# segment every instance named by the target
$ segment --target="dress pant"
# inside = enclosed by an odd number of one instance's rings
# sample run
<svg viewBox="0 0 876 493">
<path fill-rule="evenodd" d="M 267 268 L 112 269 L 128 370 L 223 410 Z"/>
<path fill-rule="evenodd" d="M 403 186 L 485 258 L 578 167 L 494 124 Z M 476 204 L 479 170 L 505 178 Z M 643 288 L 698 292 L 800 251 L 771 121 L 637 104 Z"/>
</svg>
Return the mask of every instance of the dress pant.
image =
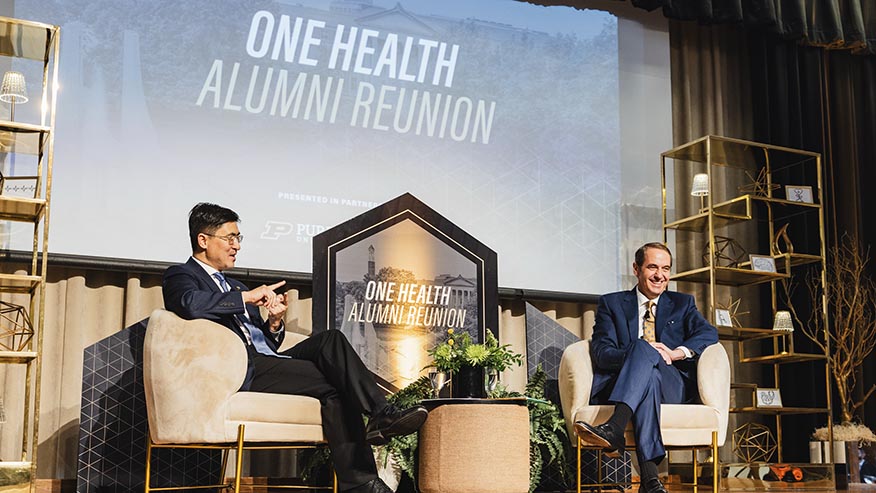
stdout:
<svg viewBox="0 0 876 493">
<path fill-rule="evenodd" d="M 292 359 L 276 358 L 259 354 L 248 346 L 254 369 L 253 380 L 249 391 L 309 396 L 316 398 L 321 402 L 322 427 L 328 442 L 341 491 L 361 485 L 377 477 L 372 448 L 366 441 L 362 414 L 372 414 L 382 409 L 386 404 L 385 398 L 369 371 L 341 331 L 327 330 L 308 338 L 282 353 Z"/>
<path fill-rule="evenodd" d="M 633 411 L 633 421 L 637 453 L 639 462 L 648 461 L 661 462 L 665 455 L 665 451 L 660 430 L 660 407 L 661 403 L 676 404 L 685 402 L 685 382 L 675 366 L 666 364 L 660 354 L 643 339 L 638 339 L 633 342 L 608 398 L 611 403 L 626 403 Z"/>
</svg>

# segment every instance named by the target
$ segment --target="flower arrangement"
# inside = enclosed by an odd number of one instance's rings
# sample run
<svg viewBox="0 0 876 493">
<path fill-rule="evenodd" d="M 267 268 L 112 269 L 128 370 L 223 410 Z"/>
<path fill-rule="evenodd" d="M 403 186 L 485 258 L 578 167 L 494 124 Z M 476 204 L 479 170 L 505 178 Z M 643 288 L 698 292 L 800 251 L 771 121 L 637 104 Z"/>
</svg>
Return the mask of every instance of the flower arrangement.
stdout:
<svg viewBox="0 0 876 493">
<path fill-rule="evenodd" d="M 876 435 L 867 427 L 862 424 L 854 423 L 845 423 L 833 426 L 833 440 L 839 442 L 859 442 L 864 444 L 868 444 L 876 442 Z M 830 435 L 829 430 L 826 426 L 813 430 L 812 439 L 820 441 L 828 441 Z"/>
<path fill-rule="evenodd" d="M 446 339 L 442 342 L 426 352 L 433 358 L 432 366 L 441 371 L 457 371 L 464 366 L 479 367 L 500 371 L 504 371 L 512 365 L 522 365 L 523 360 L 521 355 L 511 350 L 509 343 L 501 346 L 491 331 L 487 330 L 484 344 L 477 344 L 473 342 L 470 335 L 466 332 L 456 335 L 453 329 L 448 329 Z"/>
</svg>

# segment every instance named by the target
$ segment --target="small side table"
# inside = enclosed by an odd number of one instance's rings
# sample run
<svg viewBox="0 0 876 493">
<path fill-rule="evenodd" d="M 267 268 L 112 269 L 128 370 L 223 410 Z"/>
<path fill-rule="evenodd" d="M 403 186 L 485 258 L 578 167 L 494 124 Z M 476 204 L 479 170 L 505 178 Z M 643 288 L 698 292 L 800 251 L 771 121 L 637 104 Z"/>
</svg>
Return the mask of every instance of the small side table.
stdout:
<svg viewBox="0 0 876 493">
<path fill-rule="evenodd" d="M 424 400 L 422 404 L 430 410 L 429 416 L 419 432 L 419 488 L 424 493 L 527 493 L 529 489 L 529 416 L 525 398 L 496 399 L 454 398 Z"/>
</svg>

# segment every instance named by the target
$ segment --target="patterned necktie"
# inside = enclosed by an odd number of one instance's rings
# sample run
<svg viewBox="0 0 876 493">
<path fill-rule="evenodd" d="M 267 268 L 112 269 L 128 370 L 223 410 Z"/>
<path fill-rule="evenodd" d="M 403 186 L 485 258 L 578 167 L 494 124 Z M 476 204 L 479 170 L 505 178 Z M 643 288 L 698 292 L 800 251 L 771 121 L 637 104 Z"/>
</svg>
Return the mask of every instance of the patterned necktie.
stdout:
<svg viewBox="0 0 876 493">
<path fill-rule="evenodd" d="M 246 316 L 240 315 L 233 315 L 236 321 L 248 335 L 255 350 L 260 354 L 280 358 L 288 358 L 290 356 L 280 355 L 275 352 L 266 341 L 264 333 L 258 328 L 252 324 Z M 227 292 L 231 291 L 230 286 L 224 276 L 221 272 L 217 272 L 212 275 L 218 280 L 223 292 Z"/>
<path fill-rule="evenodd" d="M 656 342 L 655 331 L 655 323 L 652 311 L 655 303 L 649 299 L 646 303 L 646 309 L 643 318 L 643 339 L 650 343 Z"/>
</svg>

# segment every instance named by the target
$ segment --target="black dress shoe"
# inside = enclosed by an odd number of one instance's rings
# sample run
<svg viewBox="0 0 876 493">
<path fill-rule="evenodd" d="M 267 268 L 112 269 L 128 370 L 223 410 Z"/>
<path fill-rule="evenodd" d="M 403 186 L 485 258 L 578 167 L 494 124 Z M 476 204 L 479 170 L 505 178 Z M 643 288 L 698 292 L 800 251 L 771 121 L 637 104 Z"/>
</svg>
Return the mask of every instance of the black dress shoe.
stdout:
<svg viewBox="0 0 876 493">
<path fill-rule="evenodd" d="M 429 412 L 422 406 L 415 406 L 401 410 L 392 405 L 388 405 L 383 409 L 371 417 L 366 427 L 366 440 L 369 444 L 377 446 L 387 444 L 392 437 L 408 435 L 415 432 L 422 426 Z"/>
<path fill-rule="evenodd" d="M 602 424 L 594 427 L 589 424 L 582 421 L 575 421 L 575 428 L 576 433 L 584 443 L 593 446 L 601 447 L 610 457 L 619 457 L 623 451 L 625 442 L 623 434 L 615 431 L 614 427 L 607 423 Z"/>
<path fill-rule="evenodd" d="M 379 478 L 375 478 L 375 479 L 356 487 L 345 491 L 344 493 L 394 493 L 394 491 L 390 488 Z"/>
<path fill-rule="evenodd" d="M 667 493 L 666 489 L 662 483 L 658 478 L 655 477 L 644 480 L 640 485 L 639 489 L 639 493 Z"/>
</svg>

